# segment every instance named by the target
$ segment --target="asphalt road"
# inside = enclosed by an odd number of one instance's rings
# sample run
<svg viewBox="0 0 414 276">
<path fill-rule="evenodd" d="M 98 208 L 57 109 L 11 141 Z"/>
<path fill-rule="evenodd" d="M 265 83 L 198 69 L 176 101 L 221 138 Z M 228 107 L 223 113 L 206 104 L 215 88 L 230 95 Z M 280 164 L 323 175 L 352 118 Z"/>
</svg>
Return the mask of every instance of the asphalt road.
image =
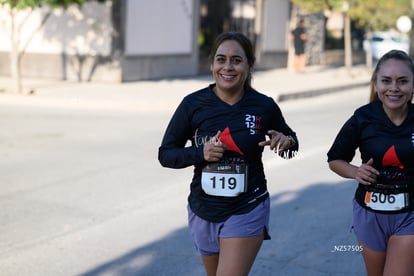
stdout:
<svg viewBox="0 0 414 276">
<path fill-rule="evenodd" d="M 157 150 L 164 130 L 174 108 L 182 95 L 158 98 L 160 103 L 154 107 L 149 101 L 146 108 L 136 109 L 116 105 L 110 108 L 94 105 L 80 97 L 75 104 L 48 105 L 40 101 L 0 104 L 0 275 L 8 276 L 104 275 L 205 275 L 199 257 L 195 252 L 186 228 L 186 201 L 192 169 L 174 170 L 162 168 L 157 162 Z M 265 242 L 251 272 L 253 276 L 305 275 L 310 276 L 341 275 L 365 275 L 361 254 L 357 251 L 354 235 L 350 232 L 351 220 L 351 200 L 356 183 L 340 178 L 327 169 L 326 152 L 340 127 L 357 106 L 365 103 L 368 97 L 367 89 L 363 88 L 322 96 L 285 102 L 280 104 L 287 121 L 297 132 L 302 149 L 294 160 L 281 160 L 269 151 L 265 152 L 264 160 L 271 196 L 271 241 Z"/>
</svg>

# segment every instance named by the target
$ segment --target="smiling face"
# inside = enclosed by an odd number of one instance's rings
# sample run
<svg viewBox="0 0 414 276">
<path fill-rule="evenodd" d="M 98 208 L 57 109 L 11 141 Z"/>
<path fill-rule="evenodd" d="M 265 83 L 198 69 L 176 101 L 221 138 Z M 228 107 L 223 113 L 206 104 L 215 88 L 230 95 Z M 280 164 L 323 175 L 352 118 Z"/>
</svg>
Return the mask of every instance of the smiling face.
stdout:
<svg viewBox="0 0 414 276">
<path fill-rule="evenodd" d="M 217 49 L 212 61 L 211 68 L 216 84 L 217 92 L 221 94 L 233 94 L 243 93 L 244 85 L 250 73 L 251 67 L 248 62 L 248 60 L 244 51 L 240 44 L 234 40 L 224 40 Z"/>
<path fill-rule="evenodd" d="M 403 111 L 408 108 L 407 103 L 410 102 L 413 95 L 413 73 L 404 61 L 396 59 L 390 59 L 385 61 L 384 61 L 378 71 L 377 77 L 374 86 L 379 98 L 383 104 L 384 109 L 387 113 Z"/>
</svg>

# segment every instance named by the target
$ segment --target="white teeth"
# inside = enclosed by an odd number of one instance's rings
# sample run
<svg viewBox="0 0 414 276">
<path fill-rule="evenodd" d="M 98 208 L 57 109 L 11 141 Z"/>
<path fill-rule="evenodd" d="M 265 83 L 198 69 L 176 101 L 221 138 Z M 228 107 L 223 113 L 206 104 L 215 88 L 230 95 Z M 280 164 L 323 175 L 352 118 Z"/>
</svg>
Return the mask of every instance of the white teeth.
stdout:
<svg viewBox="0 0 414 276">
<path fill-rule="evenodd" d="M 228 79 L 234 78 L 234 76 L 226 75 L 221 75 L 223 78 Z"/>
<path fill-rule="evenodd" d="M 392 100 L 399 100 L 401 97 L 402 96 L 392 95 L 387 95 L 388 98 Z"/>
</svg>

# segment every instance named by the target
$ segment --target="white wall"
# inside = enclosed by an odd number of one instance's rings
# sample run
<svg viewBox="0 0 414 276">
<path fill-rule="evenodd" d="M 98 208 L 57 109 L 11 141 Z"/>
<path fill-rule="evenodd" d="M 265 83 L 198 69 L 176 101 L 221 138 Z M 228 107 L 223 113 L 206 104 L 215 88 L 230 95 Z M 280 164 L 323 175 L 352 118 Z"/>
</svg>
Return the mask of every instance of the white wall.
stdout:
<svg viewBox="0 0 414 276">
<path fill-rule="evenodd" d="M 289 0 L 265 0 L 264 3 L 264 21 L 263 38 L 262 47 L 264 52 L 285 51 L 288 49 L 289 19 Z"/>
<path fill-rule="evenodd" d="M 67 10 L 60 9 L 54 10 L 52 15 L 48 20 L 45 26 L 37 32 L 28 45 L 27 52 L 36 53 L 61 54 L 61 53 L 72 54 L 109 55 L 111 47 L 111 32 L 112 28 L 111 19 L 111 7 L 112 3 L 109 0 L 106 4 L 102 4 L 95 2 L 89 2 L 84 5 L 81 12 L 76 6 L 71 7 Z M 21 35 L 22 41 L 21 45 L 25 44 L 28 39 L 38 27 L 49 8 L 45 7 L 41 9 L 33 11 L 24 25 Z M 9 34 L 11 21 L 8 11 L 3 7 L 0 11 L 0 51 L 9 51 L 11 47 L 10 38 Z M 16 18 L 16 23 L 21 24 L 23 20 L 30 13 L 27 11 L 21 11 Z"/>
<path fill-rule="evenodd" d="M 154 55 L 177 54 L 188 54 L 192 52 L 193 39 L 192 37 L 193 31 L 194 5 L 193 0 L 127 0 L 126 19 L 125 50 L 125 55 Z"/>
</svg>

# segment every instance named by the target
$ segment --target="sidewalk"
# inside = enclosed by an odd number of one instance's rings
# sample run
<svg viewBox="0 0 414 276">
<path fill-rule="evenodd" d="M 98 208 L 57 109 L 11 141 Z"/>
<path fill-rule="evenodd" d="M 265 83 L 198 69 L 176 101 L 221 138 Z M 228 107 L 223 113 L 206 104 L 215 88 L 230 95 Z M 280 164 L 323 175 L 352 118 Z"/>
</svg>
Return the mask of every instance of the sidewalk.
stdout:
<svg viewBox="0 0 414 276">
<path fill-rule="evenodd" d="M 364 65 L 357 65 L 348 70 L 344 67 L 328 67 L 316 66 L 308 68 L 307 69 L 306 73 L 302 74 L 291 72 L 286 69 L 281 69 L 268 72 L 281 80 L 285 80 L 280 90 L 277 91 L 277 97 L 275 98 L 278 102 L 301 98 L 317 96 L 329 93 L 338 92 L 348 89 L 365 86 L 368 87 L 371 74 Z M 262 81 L 266 79 L 269 80 L 265 75 Z"/>
<path fill-rule="evenodd" d="M 157 108 L 172 110 L 184 95 L 209 85 L 212 81 L 210 74 L 185 78 L 174 78 L 123 83 L 111 83 L 99 82 L 83 83 L 45 79 L 23 79 L 24 88 L 33 90 L 34 94 L 24 96 L 5 93 L 0 93 L 0 99 L 3 103 L 18 104 L 38 104 L 56 107 L 62 106 L 78 108 L 86 108 L 136 110 L 148 111 Z M 255 72 L 253 76 L 253 86 L 259 91 L 271 96 L 278 102 L 336 92 L 355 87 L 369 86 L 370 73 L 363 65 L 353 66 L 349 73 L 344 67 L 326 67 L 318 66 L 308 67 L 305 73 L 300 74 L 283 69 L 277 69 Z M 11 87 L 11 78 L 0 77 L 0 92 Z"/>
</svg>

